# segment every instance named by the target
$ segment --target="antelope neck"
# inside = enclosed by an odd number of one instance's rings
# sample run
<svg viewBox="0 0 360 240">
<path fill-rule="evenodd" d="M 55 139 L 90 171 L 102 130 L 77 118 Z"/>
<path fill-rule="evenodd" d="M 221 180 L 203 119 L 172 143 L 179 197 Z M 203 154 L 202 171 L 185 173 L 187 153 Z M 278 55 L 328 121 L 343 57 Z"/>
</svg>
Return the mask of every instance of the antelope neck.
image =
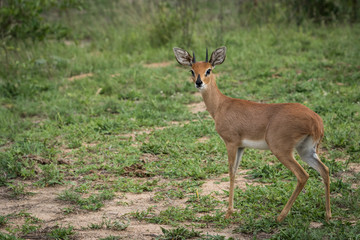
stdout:
<svg viewBox="0 0 360 240">
<path fill-rule="evenodd" d="M 208 112 L 209 112 L 211 116 L 215 119 L 215 115 L 217 111 L 217 110 L 224 100 L 225 100 L 226 96 L 221 93 L 217 86 L 216 81 L 214 77 L 213 76 L 210 82 L 209 82 L 207 87 L 201 91 L 202 96 Z"/>
</svg>

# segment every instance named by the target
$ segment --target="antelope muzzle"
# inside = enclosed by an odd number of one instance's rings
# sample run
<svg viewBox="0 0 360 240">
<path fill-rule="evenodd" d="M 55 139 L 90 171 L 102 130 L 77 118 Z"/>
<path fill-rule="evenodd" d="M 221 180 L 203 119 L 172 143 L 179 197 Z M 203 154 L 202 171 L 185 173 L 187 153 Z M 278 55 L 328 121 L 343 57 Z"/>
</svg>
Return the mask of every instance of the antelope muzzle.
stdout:
<svg viewBox="0 0 360 240">
<path fill-rule="evenodd" d="M 200 77 L 200 74 L 199 74 L 195 83 L 197 88 L 201 88 L 203 84 L 203 83 Z"/>
</svg>

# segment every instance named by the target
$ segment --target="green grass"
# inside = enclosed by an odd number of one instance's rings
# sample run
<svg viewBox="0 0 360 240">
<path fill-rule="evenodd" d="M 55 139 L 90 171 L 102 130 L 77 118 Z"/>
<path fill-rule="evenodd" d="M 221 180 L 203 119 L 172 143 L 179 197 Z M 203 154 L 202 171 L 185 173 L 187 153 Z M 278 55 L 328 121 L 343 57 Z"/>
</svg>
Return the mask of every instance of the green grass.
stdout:
<svg viewBox="0 0 360 240">
<path fill-rule="evenodd" d="M 1 232 L 0 231 L 0 236 L 4 238 L 5 239 L 18 239 L 19 235 L 22 237 L 36 232 L 41 228 L 43 221 L 29 213 L 22 211 L 18 212 L 15 212 L 6 216 L 4 217 L 6 218 L 1 217 L 2 221 L 5 221 L 2 225 L 9 234 Z M 13 224 L 13 220 L 22 220 L 22 224 L 17 224 L 15 227 Z"/>
<path fill-rule="evenodd" d="M 5 226 L 8 222 L 8 217 L 6 216 L 0 216 L 0 226 Z"/>
<path fill-rule="evenodd" d="M 225 19 L 226 27 L 221 28 L 206 21 L 215 10 L 207 6 L 205 20 L 196 18 L 192 26 L 194 32 L 192 44 L 187 48 L 203 59 L 206 47 L 212 50 L 221 45 L 227 45 L 227 60 L 213 71 L 218 74 L 217 83 L 223 93 L 232 97 L 271 103 L 299 102 L 314 110 L 324 119 L 325 131 L 320 157 L 331 171 L 331 201 L 334 220 L 329 223 L 324 222 L 324 195 L 323 184 L 318 173 L 299 161 L 310 174 L 310 179 L 283 223 L 274 222 L 295 187 L 296 178 L 269 152 L 246 149 L 240 168 L 249 170 L 247 180 L 267 185 L 247 186 L 246 190 L 235 189 L 235 218 L 224 220 L 226 201 L 221 201 L 212 195 L 201 194 L 201 186 L 207 180 L 228 172 L 225 146 L 215 131 L 214 124 L 207 113 L 192 114 L 186 105 L 200 101 L 193 86 L 189 81 L 190 74 L 187 69 L 179 67 L 173 56 L 172 46 L 184 47 L 181 30 L 174 22 L 162 27 L 169 41 L 159 45 L 156 38 L 153 22 L 159 24 L 155 9 L 139 5 L 140 11 L 128 4 L 108 1 L 100 8 L 95 0 L 81 13 L 70 11 L 67 18 L 49 17 L 63 22 L 72 28 L 72 34 L 68 44 L 63 40 L 47 39 L 42 42 L 13 42 L 14 47 L 6 53 L 1 48 L 0 69 L 0 186 L 5 187 L 14 198 L 27 197 L 28 184 L 41 188 L 63 184 L 68 189 L 60 192 L 58 198 L 64 203 L 63 214 L 70 215 L 77 210 L 88 211 L 99 211 L 118 194 L 151 192 L 153 206 L 147 210 L 131 212 L 130 217 L 141 221 L 177 227 L 173 230 L 166 230 L 159 239 L 196 237 L 189 227 L 218 229 L 220 236 L 200 235 L 205 239 L 225 239 L 221 234 L 221 229 L 231 227 L 235 232 L 255 236 L 264 232 L 273 239 L 357 239 L 359 230 L 359 173 L 351 173 L 349 166 L 360 163 L 360 76 L 359 71 L 360 61 L 359 26 L 336 24 L 324 26 L 308 24 L 302 26 L 265 24 L 243 28 L 237 21 L 232 10 Z M 10 216 L 0 216 L 1 238 L 15 239 L 41 228 L 41 222 L 9 227 Z M 71 238 L 77 229 L 60 227 L 48 237 L 63 239 Z M 183 199 L 186 206 L 173 206 L 157 211 L 158 205 Z M 167 66 L 151 68 L 144 64 L 156 62 L 171 62 Z M 127 227 L 125 223 L 109 222 L 109 229 Z M 322 222 L 321 228 L 309 228 L 311 222 Z M 73 80 L 68 78 L 87 73 L 92 74 Z M 210 139 L 201 144 L 196 140 L 205 136 Z M 104 222 L 92 227 L 108 228 Z M 134 142 L 129 134 L 137 132 Z M 144 160 L 144 156 L 152 156 L 151 160 Z M 223 196 L 229 194 L 225 191 L 218 194 Z M 124 204 L 131 206 L 125 199 Z"/>
<path fill-rule="evenodd" d="M 197 238 L 201 236 L 201 233 L 192 229 L 191 231 L 183 227 L 179 227 L 171 230 L 169 230 L 162 228 L 163 236 L 162 236 L 158 239 L 164 240 L 171 239 L 175 239 L 179 240 L 186 239 Z"/>
<path fill-rule="evenodd" d="M 93 223 L 89 224 L 88 228 L 91 229 L 105 229 L 117 231 L 122 231 L 126 229 L 130 224 L 130 223 L 129 219 L 126 223 L 118 220 L 115 220 L 107 219 L 105 216 L 100 224 L 95 224 Z"/>
<path fill-rule="evenodd" d="M 74 204 L 80 207 L 81 209 L 93 211 L 99 210 L 100 208 L 104 206 L 104 201 L 112 199 L 114 197 L 114 193 L 111 191 L 105 190 L 101 192 L 98 194 L 93 194 L 86 198 L 84 198 L 78 193 L 70 189 L 71 190 L 66 190 L 59 194 L 58 199 L 61 200 Z"/>
<path fill-rule="evenodd" d="M 58 226 L 57 226 L 48 233 L 47 236 L 51 239 L 60 240 L 67 240 L 72 239 L 72 235 L 73 235 L 76 233 L 72 230 L 75 228 L 69 225 L 68 227 Z"/>
<path fill-rule="evenodd" d="M 0 232 L 0 235 L 1 239 L 6 240 L 23 240 L 23 238 L 19 238 L 13 235 Z"/>
<path fill-rule="evenodd" d="M 99 239 L 101 240 L 119 240 L 123 237 L 119 236 L 109 236 L 107 237 Z"/>
</svg>

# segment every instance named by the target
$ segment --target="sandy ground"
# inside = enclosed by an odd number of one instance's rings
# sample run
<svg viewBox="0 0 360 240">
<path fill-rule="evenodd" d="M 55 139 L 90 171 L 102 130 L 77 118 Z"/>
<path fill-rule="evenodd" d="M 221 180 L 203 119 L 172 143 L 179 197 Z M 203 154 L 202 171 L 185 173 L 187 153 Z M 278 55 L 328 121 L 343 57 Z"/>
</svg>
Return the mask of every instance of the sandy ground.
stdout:
<svg viewBox="0 0 360 240">
<path fill-rule="evenodd" d="M 186 199 L 164 201 L 156 204 L 153 199 L 155 192 L 146 192 L 138 194 L 128 193 L 118 193 L 114 199 L 105 202 L 105 206 L 96 212 L 79 210 L 69 214 L 64 214 L 64 208 L 69 208 L 72 206 L 58 199 L 58 194 L 70 187 L 68 186 L 58 185 L 53 187 L 39 188 L 29 185 L 25 190 L 33 194 L 17 199 L 12 199 L 9 195 L 9 190 L 5 187 L 0 187 L 0 215 L 16 214 L 22 212 L 30 213 L 34 217 L 38 218 L 42 220 L 41 229 L 36 233 L 29 234 L 21 237 L 28 239 L 40 239 L 46 236 L 46 231 L 58 225 L 65 227 L 69 225 L 73 226 L 76 234 L 73 239 L 97 239 L 106 237 L 111 235 L 116 236 L 121 236 L 125 239 L 154 239 L 162 234 L 161 227 L 168 229 L 172 226 L 147 223 L 144 221 L 139 221 L 129 215 L 130 212 L 145 210 L 155 205 L 154 211 L 157 213 L 171 206 L 179 206 L 184 207 L 186 204 Z M 223 194 L 217 194 L 229 189 L 229 182 L 220 181 L 229 176 L 225 174 L 209 180 L 202 185 L 201 194 L 204 195 L 211 194 L 215 197 L 222 200 L 226 199 Z M 130 220 L 130 224 L 124 231 L 117 231 L 106 229 L 89 229 L 89 225 L 94 224 L 100 224 L 104 219 L 113 220 L 117 220 L 125 222 Z M 205 234 L 216 235 L 220 235 L 237 239 L 249 239 L 249 236 L 232 233 L 234 226 L 232 227 L 220 230 L 212 228 L 197 229 Z M 247 184 L 256 184 L 245 178 L 246 171 L 240 171 L 236 181 L 236 185 L 241 188 L 245 188 Z M 13 217 L 7 226 L 14 227 L 21 226 L 24 222 L 24 218 L 18 217 Z M 119 202 L 126 202 L 127 204 L 119 204 Z M 0 231 L 6 232 L 3 228 Z"/>
</svg>

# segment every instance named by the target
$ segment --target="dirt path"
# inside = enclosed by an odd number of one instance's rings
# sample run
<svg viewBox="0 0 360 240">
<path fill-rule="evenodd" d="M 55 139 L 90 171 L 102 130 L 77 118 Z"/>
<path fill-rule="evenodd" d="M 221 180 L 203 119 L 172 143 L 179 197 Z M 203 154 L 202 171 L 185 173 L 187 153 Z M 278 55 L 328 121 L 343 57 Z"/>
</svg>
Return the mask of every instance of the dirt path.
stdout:
<svg viewBox="0 0 360 240">
<path fill-rule="evenodd" d="M 114 199 L 105 202 L 105 205 L 99 211 L 92 211 L 78 210 L 69 214 L 65 214 L 65 208 L 71 208 L 71 205 L 58 199 L 59 194 L 70 187 L 69 185 L 58 185 L 53 187 L 36 188 L 29 184 L 25 191 L 33 194 L 18 199 L 14 199 L 9 196 L 9 190 L 5 187 L 0 187 L 0 216 L 13 215 L 7 227 L 15 229 L 25 223 L 24 217 L 14 216 L 20 213 L 28 213 L 42 221 L 41 228 L 36 232 L 21 237 L 28 239 L 37 239 L 46 236 L 46 231 L 57 226 L 73 226 L 76 233 L 73 239 L 97 239 L 104 238 L 108 236 L 121 236 L 125 239 L 154 239 L 162 234 L 161 227 L 168 229 L 173 227 L 165 225 L 148 223 L 144 221 L 139 221 L 135 218 L 130 216 L 130 213 L 136 211 L 144 211 L 150 207 L 154 207 L 154 212 L 157 213 L 172 206 L 176 206 L 185 207 L 187 199 L 183 199 L 158 202 L 154 202 L 153 198 L 156 192 L 146 192 L 137 194 L 131 193 L 116 193 Z M 205 181 L 200 191 L 201 195 L 214 194 L 218 199 L 227 200 L 222 190 L 227 190 L 229 183 L 221 180 L 227 177 L 227 173 L 218 177 Z M 104 220 L 111 221 L 117 220 L 125 222 L 130 221 L 129 227 L 122 231 L 116 231 L 109 229 L 91 229 L 90 225 L 100 225 Z M 218 235 L 240 239 L 248 239 L 248 236 L 239 234 L 232 234 L 233 227 L 220 230 L 212 228 L 205 228 L 199 229 L 203 234 Z M 245 188 L 247 184 L 254 184 L 249 180 L 243 177 L 246 171 L 240 171 L 236 184 L 239 188 Z"/>
</svg>

